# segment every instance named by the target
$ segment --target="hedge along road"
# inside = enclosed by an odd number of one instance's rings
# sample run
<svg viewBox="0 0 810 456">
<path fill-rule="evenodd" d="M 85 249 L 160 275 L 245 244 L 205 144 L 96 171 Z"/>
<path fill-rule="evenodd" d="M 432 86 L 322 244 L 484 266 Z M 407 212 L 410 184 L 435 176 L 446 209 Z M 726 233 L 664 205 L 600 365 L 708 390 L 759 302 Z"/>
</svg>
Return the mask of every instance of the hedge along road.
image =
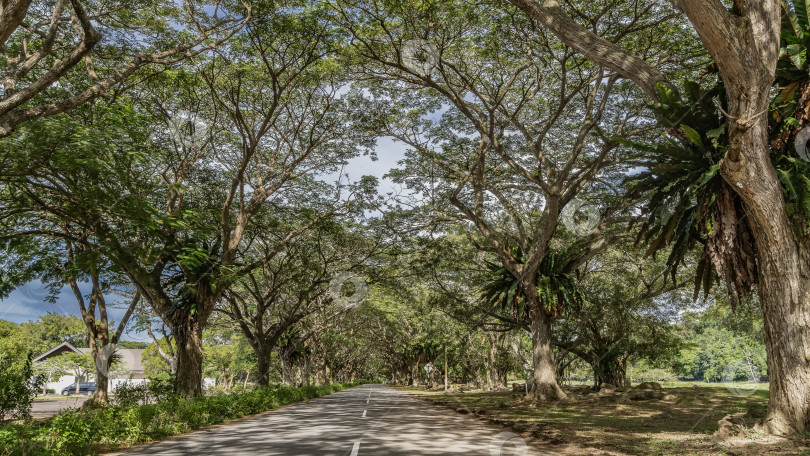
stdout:
<svg viewBox="0 0 810 456">
<path fill-rule="evenodd" d="M 520 438 L 466 417 L 428 405 L 403 393 L 381 385 L 364 385 L 312 400 L 294 404 L 253 417 L 196 431 L 161 441 L 133 447 L 114 455 L 143 455 L 188 456 L 196 455 L 261 456 L 269 455 L 346 456 L 376 455 L 381 456 L 420 455 L 520 456 L 552 454 L 529 448 Z"/>
</svg>

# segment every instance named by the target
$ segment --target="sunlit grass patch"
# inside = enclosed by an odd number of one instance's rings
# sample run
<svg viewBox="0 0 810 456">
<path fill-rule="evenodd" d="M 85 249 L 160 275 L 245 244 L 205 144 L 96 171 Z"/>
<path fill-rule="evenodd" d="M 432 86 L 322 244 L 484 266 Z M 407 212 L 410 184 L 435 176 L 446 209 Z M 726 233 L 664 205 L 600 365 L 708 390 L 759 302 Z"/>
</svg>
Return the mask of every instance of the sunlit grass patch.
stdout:
<svg viewBox="0 0 810 456">
<path fill-rule="evenodd" d="M 582 387 L 568 389 L 570 400 L 558 403 L 533 404 L 526 402 L 525 395 L 508 391 L 492 392 L 456 392 L 426 391 L 408 387 L 404 390 L 438 404 L 509 427 L 541 444 L 575 444 L 587 448 L 613 452 L 619 454 L 670 456 L 681 455 L 725 455 L 732 454 L 746 456 L 772 455 L 777 456 L 803 454 L 808 439 L 791 440 L 765 437 L 752 431 L 745 437 L 726 442 L 720 441 L 712 435 L 718 428 L 718 421 L 730 413 L 742 416 L 748 430 L 763 416 L 767 407 L 768 391 L 760 388 L 749 395 L 739 395 L 721 385 L 697 385 L 687 383 L 679 387 L 663 389 L 668 398 L 661 400 L 631 400 L 621 396 L 599 396 L 580 393 Z"/>
</svg>

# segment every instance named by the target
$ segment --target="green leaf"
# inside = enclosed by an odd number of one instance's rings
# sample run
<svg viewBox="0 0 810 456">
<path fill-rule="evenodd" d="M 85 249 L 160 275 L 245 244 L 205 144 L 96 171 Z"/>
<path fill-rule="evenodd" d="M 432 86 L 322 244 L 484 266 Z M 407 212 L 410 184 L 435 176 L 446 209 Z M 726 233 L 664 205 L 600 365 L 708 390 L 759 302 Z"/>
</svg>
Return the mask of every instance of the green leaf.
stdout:
<svg viewBox="0 0 810 456">
<path fill-rule="evenodd" d="M 698 180 L 695 185 L 695 187 L 701 187 L 715 177 L 720 168 L 720 164 L 716 165 L 712 165 Z"/>
<path fill-rule="evenodd" d="M 808 12 L 810 9 L 810 0 L 793 0 L 793 5 L 797 22 L 802 29 L 806 29 L 810 28 L 810 17 L 808 17 Z"/>
<path fill-rule="evenodd" d="M 796 81 L 788 85 L 781 89 L 778 95 L 774 98 L 774 103 L 780 104 L 785 103 L 794 99 L 797 92 L 800 86 L 800 81 Z"/>
<path fill-rule="evenodd" d="M 798 23 L 798 18 L 794 10 L 788 5 L 787 0 L 781 0 L 781 4 L 783 12 L 782 17 L 782 28 L 783 32 L 786 30 L 792 30 L 794 34 L 799 35 L 800 27 Z"/>
<path fill-rule="evenodd" d="M 681 124 L 681 128 L 683 129 L 684 133 L 690 141 L 697 146 L 702 150 L 705 150 L 705 147 L 702 142 L 700 134 L 694 129 L 685 124 Z"/>
<path fill-rule="evenodd" d="M 793 64 L 796 68 L 801 69 L 805 69 L 806 57 L 806 49 L 803 45 L 797 44 L 791 44 L 786 46 L 786 51 L 789 58 Z"/>
<path fill-rule="evenodd" d="M 784 186 L 788 195 L 787 195 L 789 199 L 795 201 L 799 199 L 800 190 L 799 183 L 794 181 L 795 175 L 791 172 L 792 170 L 777 169 L 777 174 L 780 180 Z"/>
<path fill-rule="evenodd" d="M 719 127 L 715 129 L 710 130 L 706 132 L 706 136 L 709 138 L 716 139 L 723 135 L 724 134 L 726 129 L 726 125 L 724 124 Z"/>
</svg>

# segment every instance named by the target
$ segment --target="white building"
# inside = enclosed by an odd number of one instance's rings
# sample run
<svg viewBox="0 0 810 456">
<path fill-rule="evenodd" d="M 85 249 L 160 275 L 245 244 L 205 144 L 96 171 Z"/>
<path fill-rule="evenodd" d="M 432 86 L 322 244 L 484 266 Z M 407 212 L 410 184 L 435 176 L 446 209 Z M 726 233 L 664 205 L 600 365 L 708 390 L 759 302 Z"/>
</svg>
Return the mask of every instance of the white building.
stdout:
<svg viewBox="0 0 810 456">
<path fill-rule="evenodd" d="M 110 372 L 110 381 L 109 390 L 113 391 L 121 384 L 125 383 L 136 384 L 149 381 L 144 373 L 142 358 L 144 349 L 132 349 L 120 348 L 115 351 L 115 355 L 119 360 L 113 367 Z M 90 353 L 90 348 L 77 348 L 69 343 L 65 342 L 59 345 L 35 358 L 34 363 L 41 362 L 53 357 L 67 353 L 86 354 Z M 48 381 L 45 388 L 54 390 L 58 395 L 64 387 L 76 384 L 77 380 L 74 375 L 64 375 L 55 381 Z M 91 379 L 78 379 L 81 381 L 91 381 L 94 374 L 91 372 Z"/>
</svg>

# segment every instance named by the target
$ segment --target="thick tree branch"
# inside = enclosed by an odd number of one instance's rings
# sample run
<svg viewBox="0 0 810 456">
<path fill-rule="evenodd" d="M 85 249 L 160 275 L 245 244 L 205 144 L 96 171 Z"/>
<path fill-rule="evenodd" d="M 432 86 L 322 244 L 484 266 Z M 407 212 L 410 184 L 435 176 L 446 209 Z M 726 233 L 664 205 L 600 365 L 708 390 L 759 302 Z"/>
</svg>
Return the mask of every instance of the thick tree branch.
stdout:
<svg viewBox="0 0 810 456">
<path fill-rule="evenodd" d="M 617 45 L 599 36 L 576 23 L 572 18 L 567 15 L 556 0 L 510 0 L 511 3 L 542 24 L 567 45 L 591 60 L 633 81 L 654 99 L 658 99 L 657 83 L 667 83 L 664 75 L 654 66 L 639 58 L 632 55 Z"/>
<path fill-rule="evenodd" d="M 27 13 L 31 0 L 3 0 L 0 4 L 0 45 L 3 45 L 14 31 L 19 27 Z"/>
</svg>

